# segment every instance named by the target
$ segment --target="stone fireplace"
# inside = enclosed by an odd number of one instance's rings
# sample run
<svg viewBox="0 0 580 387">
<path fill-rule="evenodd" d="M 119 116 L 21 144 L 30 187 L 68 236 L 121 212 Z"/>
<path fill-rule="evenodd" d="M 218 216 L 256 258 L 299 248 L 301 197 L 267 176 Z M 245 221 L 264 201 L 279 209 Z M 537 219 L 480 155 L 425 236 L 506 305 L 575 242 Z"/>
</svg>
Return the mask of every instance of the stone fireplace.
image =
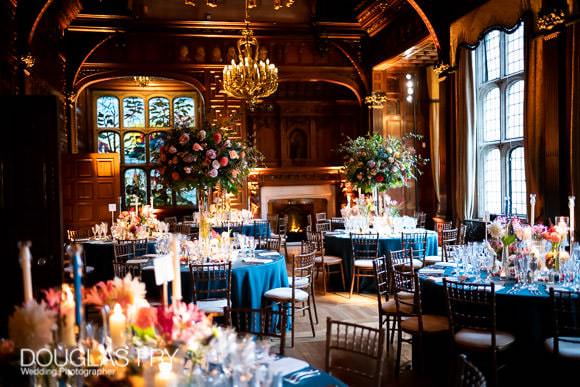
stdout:
<svg viewBox="0 0 580 387">
<path fill-rule="evenodd" d="M 326 212 L 327 208 L 327 199 L 306 199 L 296 198 L 294 199 L 277 199 L 268 201 L 268 214 L 277 215 L 281 217 L 288 216 L 288 228 L 287 233 L 289 242 L 294 242 L 304 240 L 306 236 L 306 227 L 308 224 L 307 218 L 309 214 L 314 220 L 316 212 Z"/>
</svg>

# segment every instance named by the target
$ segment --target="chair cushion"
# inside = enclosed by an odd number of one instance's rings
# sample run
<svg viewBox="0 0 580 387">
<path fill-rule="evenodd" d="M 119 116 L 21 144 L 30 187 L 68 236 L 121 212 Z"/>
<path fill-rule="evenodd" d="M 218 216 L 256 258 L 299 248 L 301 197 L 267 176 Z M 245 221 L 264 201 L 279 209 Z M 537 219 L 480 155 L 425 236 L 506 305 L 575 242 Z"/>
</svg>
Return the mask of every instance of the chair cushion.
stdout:
<svg viewBox="0 0 580 387">
<path fill-rule="evenodd" d="M 416 259 L 414 259 L 412 260 L 413 264 L 413 268 L 417 269 L 418 268 L 422 268 L 424 266 L 424 262 L 422 260 Z"/>
<path fill-rule="evenodd" d="M 491 350 L 491 340 L 492 336 L 490 331 L 464 328 L 455 333 L 454 339 L 457 346 L 466 349 L 477 351 L 487 351 Z M 514 336 L 506 332 L 496 331 L 496 346 L 497 350 L 502 351 L 508 348 L 515 340 Z"/>
<path fill-rule="evenodd" d="M 337 256 L 331 256 L 325 255 L 324 258 L 320 256 L 315 257 L 315 263 L 320 264 L 324 261 L 325 266 L 326 265 L 334 265 L 339 264 L 342 262 L 342 258 Z"/>
<path fill-rule="evenodd" d="M 292 301 L 292 288 L 288 287 L 284 287 L 282 288 L 275 288 L 267 291 L 264 295 L 266 298 L 279 301 Z M 303 290 L 299 289 L 295 289 L 295 297 L 296 301 L 301 302 L 306 301 L 309 296 L 307 292 Z"/>
<path fill-rule="evenodd" d="M 199 309 L 206 313 L 216 313 L 223 314 L 224 309 L 227 305 L 227 299 L 218 299 L 216 300 L 206 300 L 208 301 L 203 300 L 197 301 L 196 305 L 197 305 Z"/>
<path fill-rule="evenodd" d="M 296 282 L 295 288 L 301 288 L 305 287 L 309 285 L 309 278 L 305 277 L 294 277 L 294 278 Z M 288 282 L 291 287 L 293 283 L 293 277 L 289 276 L 288 278 Z"/>
<path fill-rule="evenodd" d="M 447 316 L 431 315 L 425 314 L 422 316 L 423 324 L 423 332 L 427 334 L 435 334 L 444 333 L 449 331 L 449 325 Z M 407 333 L 414 334 L 419 333 L 418 317 L 415 316 L 401 321 L 401 330 Z"/>
<path fill-rule="evenodd" d="M 580 337 L 559 337 L 558 342 L 558 355 L 565 359 L 571 360 L 580 361 Z M 554 344 L 554 338 L 552 337 L 545 340 L 544 345 L 547 351 L 551 353 L 555 353 Z"/>
<path fill-rule="evenodd" d="M 396 301 L 393 297 L 389 301 L 385 302 L 382 303 L 381 308 L 384 313 L 391 314 L 397 314 Z M 400 312 L 403 314 L 408 314 L 413 312 L 413 309 L 411 305 L 400 303 Z"/>
<path fill-rule="evenodd" d="M 425 259 L 425 264 L 427 265 L 434 264 L 440 262 L 442 262 L 442 260 L 441 256 L 426 256 Z"/>
<path fill-rule="evenodd" d="M 354 261 L 354 266 L 357 267 L 367 269 L 373 269 L 373 260 L 367 259 L 358 259 Z"/>
</svg>

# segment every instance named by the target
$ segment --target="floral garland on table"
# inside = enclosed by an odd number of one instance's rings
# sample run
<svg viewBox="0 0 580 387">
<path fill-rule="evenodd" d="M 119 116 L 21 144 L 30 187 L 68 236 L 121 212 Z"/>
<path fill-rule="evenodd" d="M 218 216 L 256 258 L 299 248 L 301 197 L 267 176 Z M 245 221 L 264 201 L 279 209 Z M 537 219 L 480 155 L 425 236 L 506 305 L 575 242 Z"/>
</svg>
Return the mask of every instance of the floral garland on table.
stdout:
<svg viewBox="0 0 580 387">
<path fill-rule="evenodd" d="M 227 192 L 236 193 L 250 171 L 261 159 L 261 154 L 254 148 L 250 147 L 241 140 L 230 138 L 229 129 L 206 123 L 202 129 L 176 129 L 169 134 L 159 152 L 158 161 L 160 165 L 160 173 L 165 185 L 169 186 L 176 190 L 197 188 L 201 189 L 219 186 Z"/>
<path fill-rule="evenodd" d="M 423 138 L 413 133 L 400 137 L 388 136 L 384 138 L 378 134 L 368 137 L 359 137 L 355 139 L 349 139 L 338 150 L 344 154 L 345 163 L 344 164 L 347 180 L 355 186 L 365 192 L 371 192 L 375 186 L 381 193 L 391 188 L 396 188 L 406 186 L 410 180 L 416 180 L 421 173 L 419 167 L 426 164 L 427 160 L 418 155 L 411 141 Z"/>
</svg>

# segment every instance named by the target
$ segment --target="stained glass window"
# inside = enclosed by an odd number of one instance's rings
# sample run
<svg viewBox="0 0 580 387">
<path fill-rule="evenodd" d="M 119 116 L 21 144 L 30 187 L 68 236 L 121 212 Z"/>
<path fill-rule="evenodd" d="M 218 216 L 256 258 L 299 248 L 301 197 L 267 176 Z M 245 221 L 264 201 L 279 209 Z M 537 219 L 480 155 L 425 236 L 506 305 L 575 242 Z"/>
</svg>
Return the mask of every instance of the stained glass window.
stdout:
<svg viewBox="0 0 580 387">
<path fill-rule="evenodd" d="M 139 97 L 125 97 L 123 100 L 123 115 L 124 119 L 123 123 L 124 127 L 131 128 L 139 127 L 141 128 L 145 126 L 145 111 L 144 102 L 143 98 Z"/>
<path fill-rule="evenodd" d="M 189 97 L 178 97 L 173 99 L 174 115 L 174 123 L 176 127 L 193 127 L 195 124 L 195 117 L 194 102 L 193 98 Z"/>
<path fill-rule="evenodd" d="M 119 128 L 119 101 L 117 97 L 111 96 L 102 96 L 96 99 L 97 125 L 98 128 Z"/>
<path fill-rule="evenodd" d="M 145 155 L 146 157 L 145 148 L 145 135 L 140 132 L 126 132 L 124 135 L 124 162 L 128 164 L 134 164 L 145 163 Z"/>
<path fill-rule="evenodd" d="M 151 194 L 153 198 L 154 207 L 166 206 L 171 204 L 172 200 L 172 196 L 171 189 L 164 186 L 161 179 L 160 174 L 158 169 L 153 169 L 150 171 L 151 181 Z"/>
<path fill-rule="evenodd" d="M 521 24 L 510 33 L 494 30 L 486 34 L 475 55 L 475 67 L 477 84 L 477 118 L 476 123 L 478 132 L 478 191 L 479 215 L 483 216 L 485 211 L 497 214 L 526 216 L 527 210 L 524 147 L 524 94 L 525 90 L 524 69 L 524 26 Z"/>
<path fill-rule="evenodd" d="M 149 126 L 155 128 L 170 127 L 170 106 L 169 99 L 162 97 L 155 97 L 149 99 Z"/>
<path fill-rule="evenodd" d="M 176 204 L 180 206 L 191 206 L 195 205 L 197 201 L 196 196 L 196 192 L 195 188 L 190 190 L 183 190 L 176 192 Z"/>
<path fill-rule="evenodd" d="M 110 131 L 103 131 L 99 132 L 97 142 L 98 140 L 97 149 L 98 153 L 120 153 L 120 137 L 119 133 Z"/>
<path fill-rule="evenodd" d="M 159 149 L 163 144 L 166 137 L 166 132 L 154 132 L 149 134 L 149 139 L 150 163 L 156 163 L 159 155 Z"/>
<path fill-rule="evenodd" d="M 124 184 L 125 202 L 125 206 L 128 208 L 133 206 L 132 203 L 134 199 L 135 195 L 139 198 L 139 202 L 143 204 L 147 202 L 147 180 L 146 175 L 144 170 L 140 168 L 131 168 L 124 171 Z"/>
</svg>

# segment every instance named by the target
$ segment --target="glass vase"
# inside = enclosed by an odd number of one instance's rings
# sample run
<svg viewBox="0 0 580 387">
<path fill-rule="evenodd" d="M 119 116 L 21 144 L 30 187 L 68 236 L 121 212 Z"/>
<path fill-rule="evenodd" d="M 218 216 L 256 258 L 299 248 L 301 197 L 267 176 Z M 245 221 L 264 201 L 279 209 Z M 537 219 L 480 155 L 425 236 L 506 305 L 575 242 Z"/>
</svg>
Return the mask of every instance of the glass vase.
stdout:
<svg viewBox="0 0 580 387">
<path fill-rule="evenodd" d="M 509 246 L 504 245 L 502 249 L 502 270 L 503 274 L 506 279 L 511 279 L 513 278 L 513 274 L 510 266 L 509 257 Z"/>
<path fill-rule="evenodd" d="M 560 282 L 560 249 L 563 247 L 558 243 L 552 243 L 551 249 L 546 255 L 546 265 L 549 270 L 548 275 L 548 282 L 551 284 L 556 284 Z"/>
<path fill-rule="evenodd" d="M 211 227 L 209 220 L 209 209 L 211 193 L 210 194 L 210 189 L 206 187 L 207 188 L 197 189 L 197 196 L 199 215 L 199 238 L 201 243 L 209 242 Z"/>
</svg>

